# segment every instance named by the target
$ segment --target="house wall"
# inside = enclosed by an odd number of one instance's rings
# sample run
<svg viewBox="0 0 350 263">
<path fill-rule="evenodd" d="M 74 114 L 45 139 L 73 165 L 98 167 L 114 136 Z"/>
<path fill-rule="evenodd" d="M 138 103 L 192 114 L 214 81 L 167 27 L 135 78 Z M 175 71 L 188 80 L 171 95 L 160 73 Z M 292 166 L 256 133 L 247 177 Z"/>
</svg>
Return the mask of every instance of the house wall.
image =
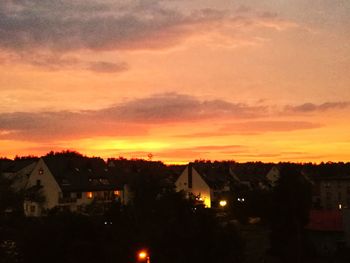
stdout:
<svg viewBox="0 0 350 263">
<path fill-rule="evenodd" d="M 181 191 L 182 190 L 186 192 L 187 194 L 191 193 L 194 195 L 200 195 L 200 196 L 203 200 L 205 206 L 209 208 L 211 207 L 211 192 L 210 188 L 207 184 L 202 178 L 196 170 L 192 167 L 192 188 L 189 188 L 188 183 L 188 179 L 189 167 L 187 166 L 175 183 L 177 191 Z"/>
<path fill-rule="evenodd" d="M 44 159 L 40 159 L 34 168 L 29 177 L 27 185 L 27 188 L 29 188 L 36 185 L 38 180 L 40 180 L 40 183 L 43 187 L 42 192 L 45 197 L 45 201 L 40 208 L 38 203 L 36 205 L 36 211 L 43 209 L 50 209 L 58 205 L 59 193 L 61 190 L 59 186 L 48 168 L 43 160 Z M 32 209 L 26 211 L 27 205 L 33 206 L 36 203 L 29 202 L 25 202 L 24 206 L 25 210 L 25 214 L 29 216 L 37 216 L 37 212 L 32 212 L 31 213 Z M 42 169 L 42 173 L 40 172 Z"/>
<path fill-rule="evenodd" d="M 350 208 L 350 179 L 343 178 L 345 179 L 325 180 L 319 181 L 319 195 L 321 207 L 327 209 L 338 209 L 341 203 L 342 208 Z"/>
</svg>

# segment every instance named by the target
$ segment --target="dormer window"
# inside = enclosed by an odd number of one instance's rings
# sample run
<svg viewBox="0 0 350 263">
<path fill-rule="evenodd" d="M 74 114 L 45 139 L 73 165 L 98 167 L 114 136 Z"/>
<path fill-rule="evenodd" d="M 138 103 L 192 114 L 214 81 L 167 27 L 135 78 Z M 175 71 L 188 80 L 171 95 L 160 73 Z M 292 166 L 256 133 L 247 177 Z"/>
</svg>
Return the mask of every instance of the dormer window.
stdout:
<svg viewBox="0 0 350 263">
<path fill-rule="evenodd" d="M 38 172 L 39 175 L 43 175 L 44 173 L 44 171 L 41 167 Z"/>
</svg>

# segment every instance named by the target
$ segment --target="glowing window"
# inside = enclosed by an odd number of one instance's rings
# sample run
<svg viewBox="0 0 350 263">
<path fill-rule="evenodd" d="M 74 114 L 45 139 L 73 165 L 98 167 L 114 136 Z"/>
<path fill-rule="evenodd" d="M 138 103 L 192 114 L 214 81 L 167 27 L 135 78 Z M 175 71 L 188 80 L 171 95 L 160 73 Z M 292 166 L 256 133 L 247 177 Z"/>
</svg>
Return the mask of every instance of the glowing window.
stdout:
<svg viewBox="0 0 350 263">
<path fill-rule="evenodd" d="M 115 189 L 114 194 L 115 196 L 119 196 L 120 195 L 120 191 L 116 190 Z"/>
<path fill-rule="evenodd" d="M 93 197 L 93 192 L 87 192 L 87 197 L 88 199 L 92 199 Z"/>
</svg>

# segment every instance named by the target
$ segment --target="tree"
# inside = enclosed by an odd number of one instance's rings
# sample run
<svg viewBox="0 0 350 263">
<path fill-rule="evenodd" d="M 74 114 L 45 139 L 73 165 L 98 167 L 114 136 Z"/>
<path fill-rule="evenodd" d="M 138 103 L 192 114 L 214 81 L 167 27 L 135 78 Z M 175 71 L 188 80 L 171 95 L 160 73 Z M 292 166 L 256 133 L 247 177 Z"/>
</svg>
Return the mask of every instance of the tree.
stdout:
<svg viewBox="0 0 350 263">
<path fill-rule="evenodd" d="M 302 253 L 304 232 L 304 228 L 308 222 L 311 205 L 311 183 L 301 174 L 300 167 L 292 164 L 283 164 L 280 169 L 280 178 L 276 186 L 273 191 L 273 200 L 271 210 L 271 216 L 270 220 L 271 224 L 271 239 L 272 251 L 281 258 L 281 262 L 288 262 L 299 263 L 302 259 Z"/>
</svg>

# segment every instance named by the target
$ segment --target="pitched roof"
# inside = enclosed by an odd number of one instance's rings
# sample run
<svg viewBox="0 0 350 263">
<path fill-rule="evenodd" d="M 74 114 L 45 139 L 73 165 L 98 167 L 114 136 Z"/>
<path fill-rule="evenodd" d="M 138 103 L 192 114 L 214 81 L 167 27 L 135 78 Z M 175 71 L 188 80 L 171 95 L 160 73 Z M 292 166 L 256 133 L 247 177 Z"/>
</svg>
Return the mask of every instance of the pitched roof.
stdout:
<svg viewBox="0 0 350 263">
<path fill-rule="evenodd" d="M 8 163 L 8 164 L 3 171 L 3 172 L 8 173 L 15 173 L 32 164 L 38 161 L 36 160 L 38 159 L 21 159 L 19 160 L 15 160 L 10 162 L 12 163 Z"/>
<path fill-rule="evenodd" d="M 103 160 L 99 158 L 91 158 L 76 156 L 48 156 L 43 158 L 50 171 L 63 191 L 99 191 L 117 189 L 121 187 L 116 182 L 112 181 L 108 172 L 108 168 Z"/>
<path fill-rule="evenodd" d="M 221 165 L 216 165 L 209 163 L 190 163 L 188 166 L 193 168 L 199 173 L 203 180 L 207 183 L 210 188 L 215 189 L 220 189 L 222 188 L 230 182 L 233 178 L 229 171 L 229 167 L 226 163 L 221 163 Z"/>
<path fill-rule="evenodd" d="M 264 181 L 266 180 L 266 176 L 271 169 L 272 169 L 274 165 L 272 164 L 255 163 L 251 163 L 241 164 L 237 163 L 230 166 L 234 174 L 242 181 L 248 181 L 252 182 L 259 181 Z"/>
</svg>

